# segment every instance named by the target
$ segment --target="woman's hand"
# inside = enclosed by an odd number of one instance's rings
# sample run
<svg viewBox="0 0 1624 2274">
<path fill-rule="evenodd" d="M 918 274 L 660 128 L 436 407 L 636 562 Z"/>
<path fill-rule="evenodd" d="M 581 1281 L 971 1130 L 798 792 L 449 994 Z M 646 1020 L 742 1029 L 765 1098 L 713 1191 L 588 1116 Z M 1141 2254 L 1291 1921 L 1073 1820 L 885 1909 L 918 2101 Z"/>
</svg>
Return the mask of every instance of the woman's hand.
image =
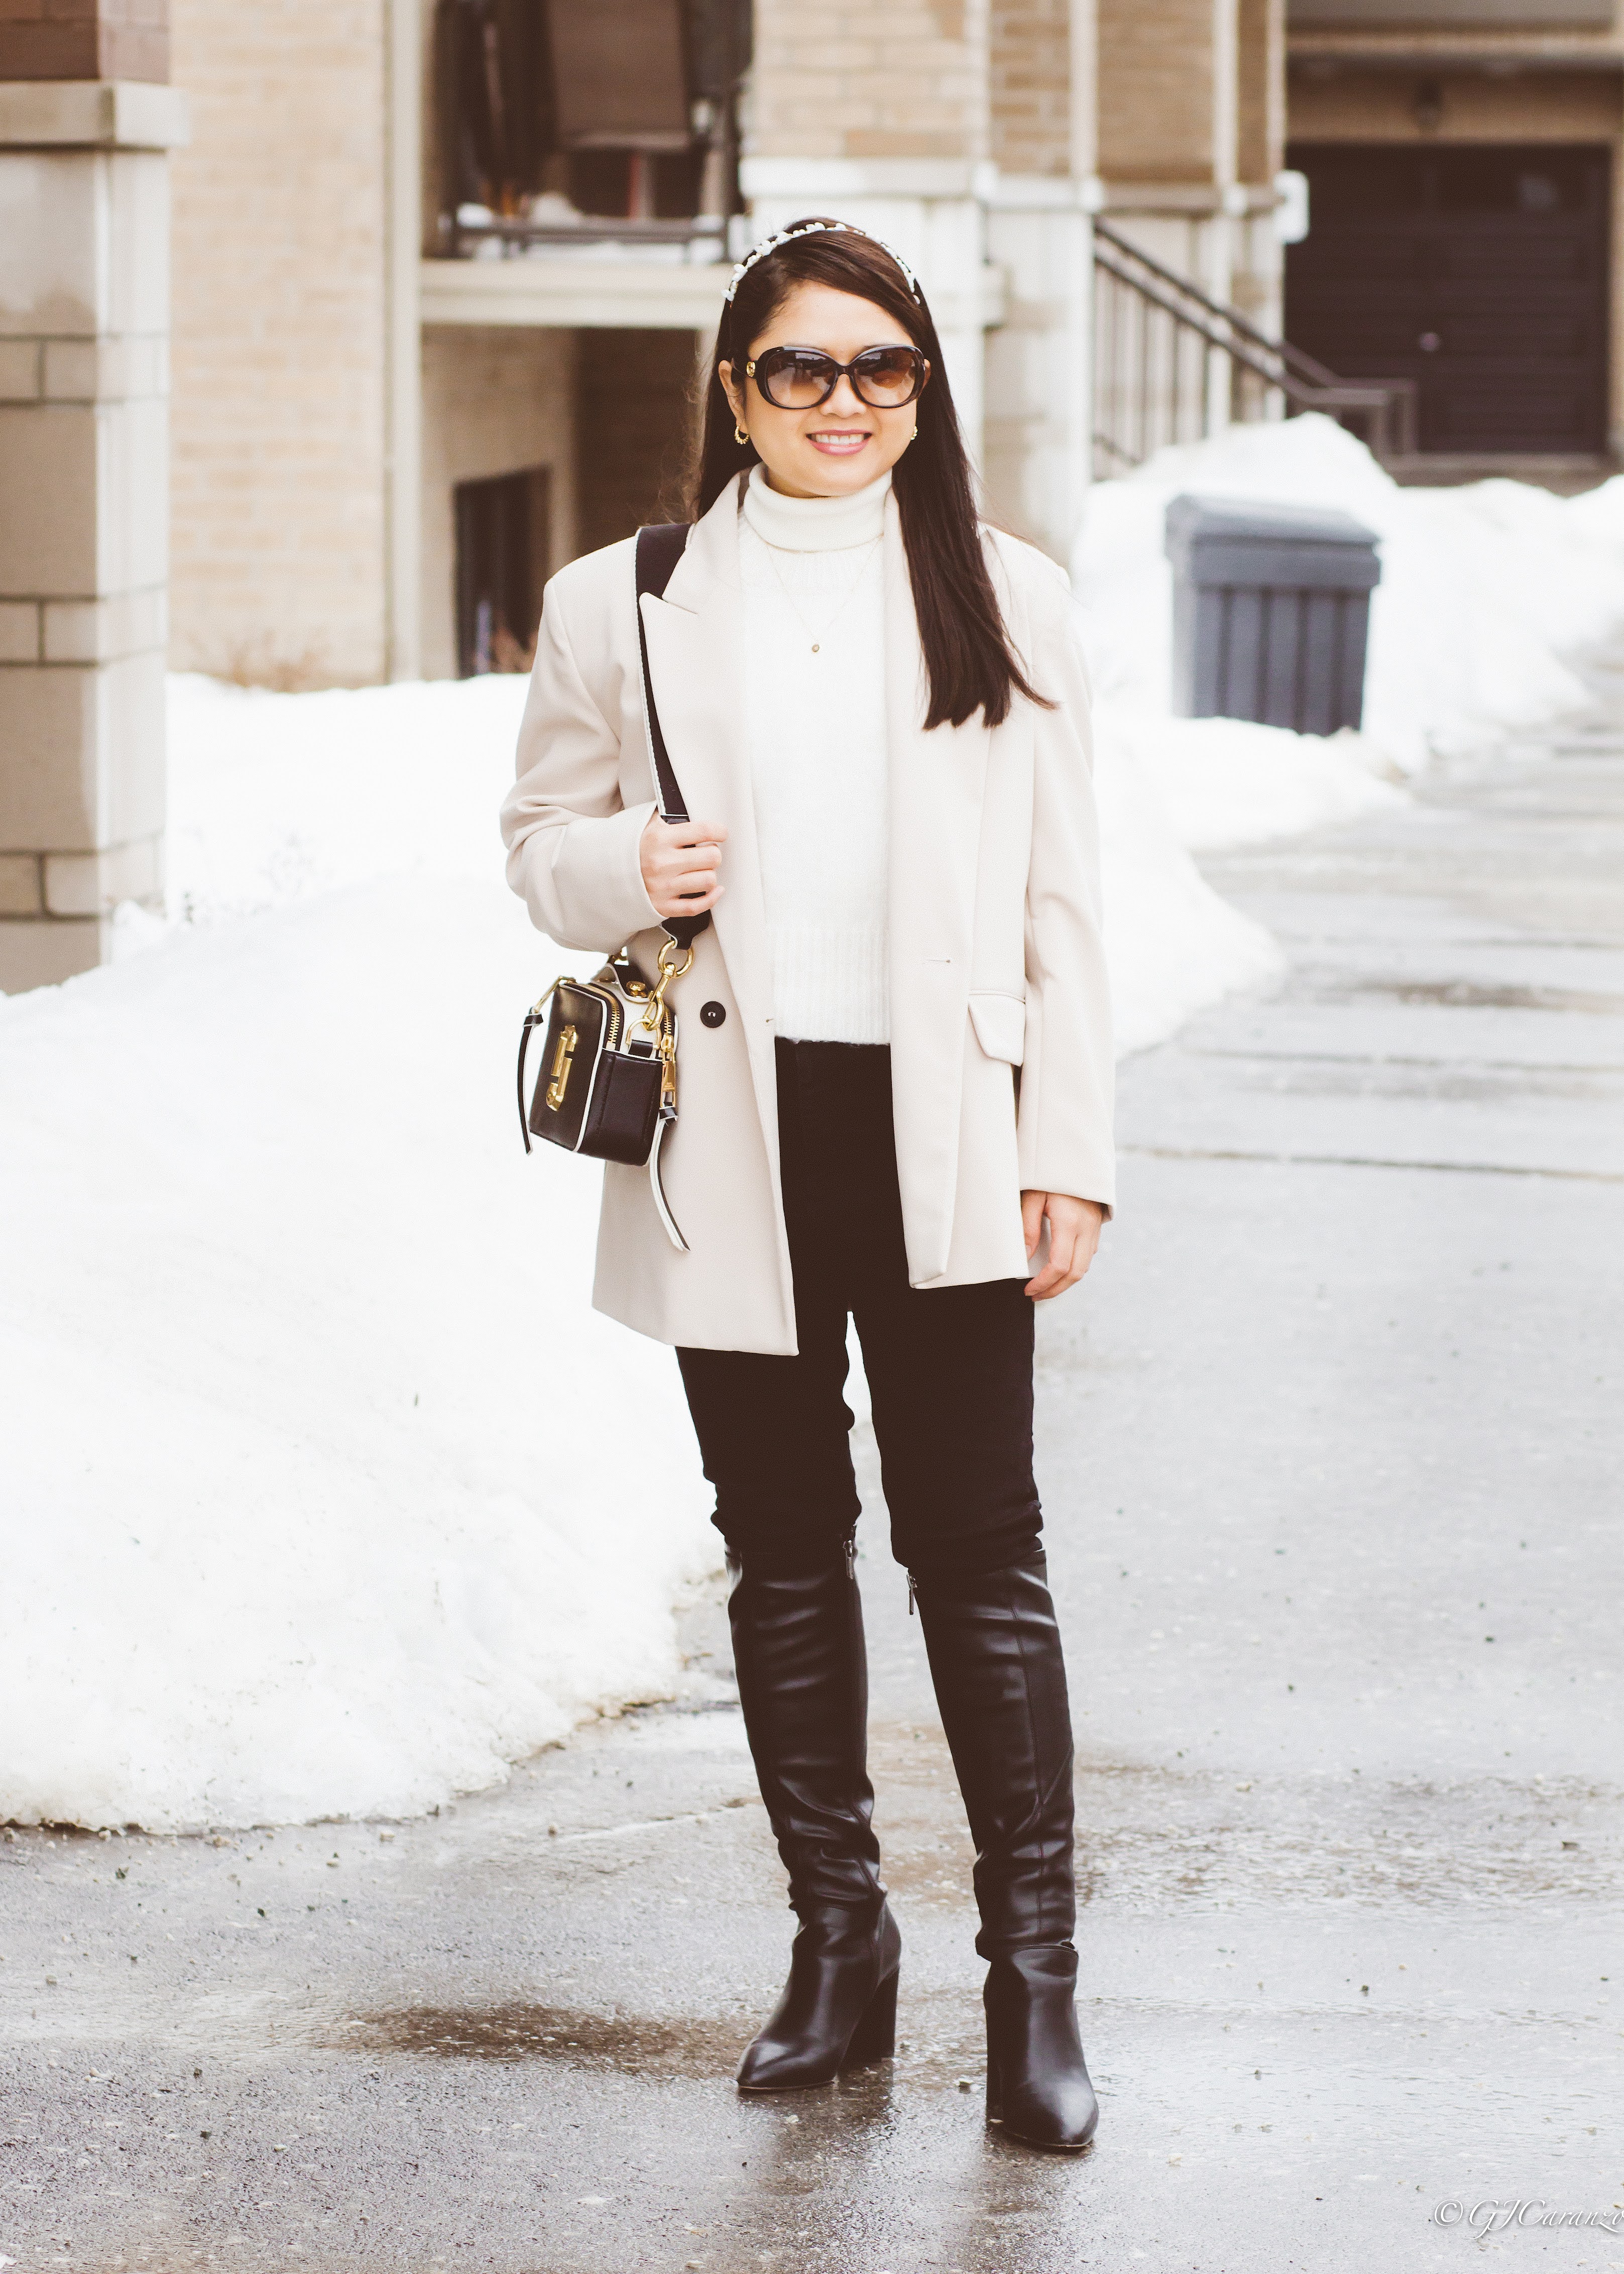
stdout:
<svg viewBox="0 0 1624 2274">
<path fill-rule="evenodd" d="M 640 864 L 644 888 L 660 917 L 695 916 L 713 907 L 725 891 L 718 874 L 727 832 L 725 826 L 696 820 L 673 826 L 655 809 L 640 839 Z"/>
<path fill-rule="evenodd" d="M 1045 1216 L 1049 1227 L 1049 1254 L 1047 1266 L 1026 1285 L 1025 1294 L 1035 1301 L 1052 1299 L 1076 1284 L 1085 1274 L 1096 1251 L 1105 1212 L 1100 1204 L 1066 1195 L 1028 1189 L 1020 1196 L 1026 1255 L 1029 1261 L 1038 1248 Z"/>
</svg>

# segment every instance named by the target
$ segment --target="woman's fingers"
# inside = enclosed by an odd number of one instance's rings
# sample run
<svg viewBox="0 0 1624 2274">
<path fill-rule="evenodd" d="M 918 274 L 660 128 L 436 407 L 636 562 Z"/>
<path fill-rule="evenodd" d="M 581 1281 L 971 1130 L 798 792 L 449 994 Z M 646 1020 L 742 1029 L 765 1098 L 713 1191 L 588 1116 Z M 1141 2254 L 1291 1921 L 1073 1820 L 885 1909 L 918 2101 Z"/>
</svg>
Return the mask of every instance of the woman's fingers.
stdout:
<svg viewBox="0 0 1624 2274">
<path fill-rule="evenodd" d="M 673 906 L 695 913 L 701 903 L 708 905 L 718 896 L 723 888 L 714 869 L 703 870 L 692 870 L 657 877 L 649 883 L 650 895 L 663 913 L 671 913 Z"/>
<path fill-rule="evenodd" d="M 1043 1269 L 1026 1285 L 1025 1293 L 1034 1301 L 1050 1299 L 1079 1283 L 1087 1269 L 1096 1248 L 1103 1216 L 1098 1204 L 1069 1196 L 1029 1190 L 1022 1193 L 1023 1225 L 1028 1258 L 1035 1252 L 1042 1223 L 1048 1218 L 1050 1253 Z"/>
<path fill-rule="evenodd" d="M 694 892 L 651 892 L 650 898 L 657 911 L 662 917 L 695 915 L 714 907 L 725 892 L 725 887 L 717 882 L 705 891 Z"/>
<path fill-rule="evenodd" d="M 722 852 L 720 847 L 705 843 L 688 845 L 673 843 L 656 848 L 654 857 L 658 865 L 674 871 L 696 868 L 713 869 L 720 865 Z"/>
<path fill-rule="evenodd" d="M 718 861 L 727 833 L 724 826 L 703 822 L 691 822 L 673 825 L 661 821 L 658 814 L 651 818 L 647 837 L 652 837 L 658 857 L 680 858 L 690 862 L 696 857 L 708 857 Z"/>
<path fill-rule="evenodd" d="M 668 876 L 663 880 L 667 889 L 680 894 L 695 894 L 710 891 L 718 882 L 717 869 L 713 866 L 687 869 L 674 875 Z"/>
<path fill-rule="evenodd" d="M 727 830 L 721 825 L 697 819 L 672 826 L 656 812 L 651 815 L 640 842 L 640 863 L 644 886 L 658 913 L 663 916 L 698 915 L 713 905 L 722 891 L 717 877 Z"/>
<path fill-rule="evenodd" d="M 1073 1284 L 1080 1273 L 1072 1268 L 1078 1243 L 1079 1225 L 1072 1214 L 1051 1196 L 1049 1208 L 1050 1269 L 1058 1272 L 1066 1284 Z"/>
</svg>

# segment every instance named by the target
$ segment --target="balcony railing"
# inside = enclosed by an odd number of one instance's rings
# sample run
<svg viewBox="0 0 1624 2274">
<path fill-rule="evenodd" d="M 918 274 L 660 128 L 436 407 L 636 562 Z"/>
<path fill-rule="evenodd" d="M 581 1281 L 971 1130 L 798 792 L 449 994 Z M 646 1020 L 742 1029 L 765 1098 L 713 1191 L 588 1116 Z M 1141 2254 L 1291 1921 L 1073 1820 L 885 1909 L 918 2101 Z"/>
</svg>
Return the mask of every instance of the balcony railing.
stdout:
<svg viewBox="0 0 1624 2274">
<path fill-rule="evenodd" d="M 581 215 L 577 219 L 538 221 L 493 215 L 484 209 L 464 207 L 447 220 L 443 248 L 451 258 L 476 257 L 483 245 L 493 245 L 503 257 L 522 257 L 530 250 L 583 249 L 605 245 L 632 248 L 684 247 L 689 261 L 717 262 L 727 257 L 729 231 L 728 220 L 718 216 L 698 216 L 689 219 L 651 219 Z"/>
<path fill-rule="evenodd" d="M 741 213 L 739 101 L 753 45 L 751 0 L 434 0 L 433 158 L 439 215 L 434 252 L 452 259 L 606 247 L 703 261 L 720 258 L 732 217 Z"/>
<path fill-rule="evenodd" d="M 1208 297 L 1188 280 L 1151 258 L 1102 221 L 1094 224 L 1094 452 L 1098 478 L 1119 474 L 1169 444 L 1199 440 L 1230 425 L 1319 410 L 1360 432 L 1375 456 L 1386 461 L 1407 457 L 1417 449 L 1417 388 L 1406 380 L 1346 380 L 1285 341 L 1272 339 L 1235 310 Z"/>
</svg>

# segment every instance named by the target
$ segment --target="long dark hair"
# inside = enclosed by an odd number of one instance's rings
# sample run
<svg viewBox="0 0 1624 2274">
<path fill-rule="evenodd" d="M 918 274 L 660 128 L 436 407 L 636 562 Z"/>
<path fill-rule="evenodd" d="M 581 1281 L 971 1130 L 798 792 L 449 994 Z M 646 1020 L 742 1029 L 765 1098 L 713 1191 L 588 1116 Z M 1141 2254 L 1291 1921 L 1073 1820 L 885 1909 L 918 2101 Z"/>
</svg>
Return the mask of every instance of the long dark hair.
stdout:
<svg viewBox="0 0 1624 2274">
<path fill-rule="evenodd" d="M 925 727 L 963 724 L 980 708 L 989 728 L 1005 721 L 1017 694 L 1041 704 L 1009 641 L 983 552 L 970 472 L 936 327 L 922 297 L 916 299 L 896 260 L 876 239 L 830 223 L 823 230 L 788 240 L 749 267 L 724 311 L 704 398 L 702 437 L 690 501 L 692 518 L 703 516 L 735 476 L 758 461 L 755 446 L 734 440 L 734 416 L 721 385 L 718 365 L 729 362 L 740 384 L 748 350 L 793 290 L 803 282 L 819 283 L 876 304 L 894 319 L 929 360 L 932 375 L 917 404 L 917 434 L 892 472 L 930 698 Z"/>
</svg>

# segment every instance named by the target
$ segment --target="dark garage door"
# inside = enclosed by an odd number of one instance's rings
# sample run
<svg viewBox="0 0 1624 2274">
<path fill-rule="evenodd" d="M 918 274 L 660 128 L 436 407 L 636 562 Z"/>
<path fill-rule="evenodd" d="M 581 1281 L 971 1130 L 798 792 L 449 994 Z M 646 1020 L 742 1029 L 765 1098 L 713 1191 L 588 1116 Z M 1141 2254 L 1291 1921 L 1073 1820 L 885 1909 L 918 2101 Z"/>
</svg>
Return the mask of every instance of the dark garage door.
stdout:
<svg viewBox="0 0 1624 2274">
<path fill-rule="evenodd" d="M 1289 160 L 1310 179 L 1311 235 L 1286 252 L 1286 336 L 1344 377 L 1411 377 L 1419 382 L 1421 448 L 1465 455 L 1601 453 L 1606 444 L 1609 151 L 1573 146 L 1415 147 L 1299 145 Z"/>
</svg>

